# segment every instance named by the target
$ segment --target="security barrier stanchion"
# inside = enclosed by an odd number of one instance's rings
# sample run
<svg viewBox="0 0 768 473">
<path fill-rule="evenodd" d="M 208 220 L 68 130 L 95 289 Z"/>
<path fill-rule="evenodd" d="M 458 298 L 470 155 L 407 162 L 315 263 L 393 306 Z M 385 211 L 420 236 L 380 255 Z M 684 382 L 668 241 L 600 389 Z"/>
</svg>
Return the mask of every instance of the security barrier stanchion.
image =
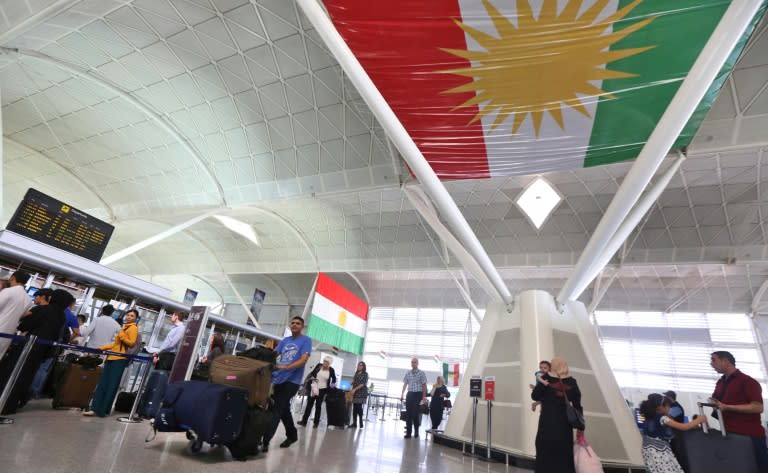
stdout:
<svg viewBox="0 0 768 473">
<path fill-rule="evenodd" d="M 482 378 L 478 375 L 473 375 L 470 379 L 470 390 L 469 394 L 472 399 L 472 424 L 471 447 L 471 451 L 468 453 L 463 451 L 464 455 L 475 456 L 476 433 L 477 415 L 477 406 L 482 393 Z"/>
<path fill-rule="evenodd" d="M 4 410 L 5 406 L 22 369 L 29 355 L 37 340 L 37 336 L 34 335 L 29 336 L 16 364 L 0 396 L 0 413 Z M 14 421 L 8 418 L 0 417 L 0 424 L 12 424 Z"/>
<path fill-rule="evenodd" d="M 476 433 L 477 413 L 477 408 L 479 400 L 477 397 L 472 397 L 472 421 L 471 442 L 470 453 L 464 452 L 464 455 L 475 456 Z"/>
<path fill-rule="evenodd" d="M 490 462 L 494 461 L 491 456 L 492 436 L 492 410 L 493 400 L 487 400 L 487 440 L 486 457 L 479 457 L 480 459 L 485 461 Z"/>
<path fill-rule="evenodd" d="M 147 381 L 149 377 L 149 373 L 151 368 L 151 363 L 147 359 L 146 365 L 139 388 L 130 413 L 127 417 L 123 416 L 116 419 L 120 422 L 125 423 L 138 423 L 142 422 L 142 419 L 136 415 L 137 409 L 145 390 Z"/>
</svg>

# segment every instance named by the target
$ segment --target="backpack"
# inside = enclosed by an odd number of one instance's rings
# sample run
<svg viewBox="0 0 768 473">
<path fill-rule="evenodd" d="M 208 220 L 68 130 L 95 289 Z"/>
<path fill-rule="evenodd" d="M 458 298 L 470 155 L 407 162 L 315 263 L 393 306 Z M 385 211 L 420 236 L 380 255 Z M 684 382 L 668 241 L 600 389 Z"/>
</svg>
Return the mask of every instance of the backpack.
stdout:
<svg viewBox="0 0 768 473">
<path fill-rule="evenodd" d="M 125 349 L 126 347 L 125 353 L 129 355 L 137 355 L 141 350 L 142 341 L 141 332 L 139 331 L 137 326 L 137 336 L 135 344 L 131 347 L 126 346 Z"/>
</svg>

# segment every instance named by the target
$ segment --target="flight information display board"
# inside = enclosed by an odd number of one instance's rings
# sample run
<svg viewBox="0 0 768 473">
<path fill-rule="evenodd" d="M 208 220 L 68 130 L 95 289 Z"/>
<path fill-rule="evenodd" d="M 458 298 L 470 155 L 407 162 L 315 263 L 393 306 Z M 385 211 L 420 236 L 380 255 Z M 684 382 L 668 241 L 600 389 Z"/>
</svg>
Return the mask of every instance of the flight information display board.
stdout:
<svg viewBox="0 0 768 473">
<path fill-rule="evenodd" d="M 34 189 L 30 188 L 5 229 L 60 249 L 97 262 L 101 259 L 114 229 L 112 225 L 100 220 Z"/>
</svg>

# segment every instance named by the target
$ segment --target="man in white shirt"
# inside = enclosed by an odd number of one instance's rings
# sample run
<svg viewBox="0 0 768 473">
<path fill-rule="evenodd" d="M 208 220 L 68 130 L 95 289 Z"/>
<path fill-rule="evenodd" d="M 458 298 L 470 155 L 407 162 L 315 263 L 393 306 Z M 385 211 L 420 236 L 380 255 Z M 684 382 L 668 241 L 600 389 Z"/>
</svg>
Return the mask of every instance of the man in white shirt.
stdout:
<svg viewBox="0 0 768 473">
<path fill-rule="evenodd" d="M 112 317 L 115 308 L 112 305 L 107 304 L 102 307 L 100 316 L 93 320 L 88 326 L 80 328 L 80 336 L 82 340 L 86 340 L 85 347 L 95 348 L 112 343 L 116 334 L 120 331 L 121 327 Z"/>
<path fill-rule="evenodd" d="M 29 275 L 25 272 L 21 271 L 15 271 L 9 279 L 9 283 L 10 287 L 0 291 L 0 332 L 5 333 L 12 334 L 16 333 L 19 320 L 28 310 L 32 306 L 32 302 L 25 289 L 25 285 L 29 279 Z M 1 360 L 10 345 L 11 340 L 7 338 L 0 338 L 0 358 Z"/>
</svg>

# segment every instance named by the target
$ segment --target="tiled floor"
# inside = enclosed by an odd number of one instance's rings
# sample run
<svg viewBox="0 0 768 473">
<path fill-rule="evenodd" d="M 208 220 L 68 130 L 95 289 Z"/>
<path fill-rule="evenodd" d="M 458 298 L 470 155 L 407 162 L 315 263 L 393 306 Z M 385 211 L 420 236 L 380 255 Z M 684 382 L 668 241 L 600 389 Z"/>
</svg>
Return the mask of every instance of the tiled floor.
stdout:
<svg viewBox="0 0 768 473">
<path fill-rule="evenodd" d="M 149 423 L 125 424 L 116 421 L 117 415 L 104 419 L 84 417 L 76 410 L 53 411 L 48 401 L 34 401 L 14 417 L 16 424 L 0 426 L 0 472 L 51 472 L 113 473 L 187 472 L 267 472 L 271 473 L 296 472 L 346 473 L 357 472 L 434 472 L 447 473 L 470 472 L 496 472 L 519 473 L 527 471 L 499 464 L 490 464 L 463 456 L 460 451 L 432 444 L 430 437 L 422 433 L 420 439 L 403 439 L 403 423 L 387 416 L 385 421 L 379 421 L 372 414 L 364 429 L 327 430 L 324 423 L 317 429 L 299 427 L 300 441 L 287 449 L 277 448 L 284 436 L 281 430 L 274 438 L 269 452 L 246 462 L 233 461 L 226 449 L 204 447 L 202 452 L 193 455 L 187 448 L 188 442 L 183 433 L 159 433 L 153 441 L 144 442 L 149 430 Z"/>
</svg>

